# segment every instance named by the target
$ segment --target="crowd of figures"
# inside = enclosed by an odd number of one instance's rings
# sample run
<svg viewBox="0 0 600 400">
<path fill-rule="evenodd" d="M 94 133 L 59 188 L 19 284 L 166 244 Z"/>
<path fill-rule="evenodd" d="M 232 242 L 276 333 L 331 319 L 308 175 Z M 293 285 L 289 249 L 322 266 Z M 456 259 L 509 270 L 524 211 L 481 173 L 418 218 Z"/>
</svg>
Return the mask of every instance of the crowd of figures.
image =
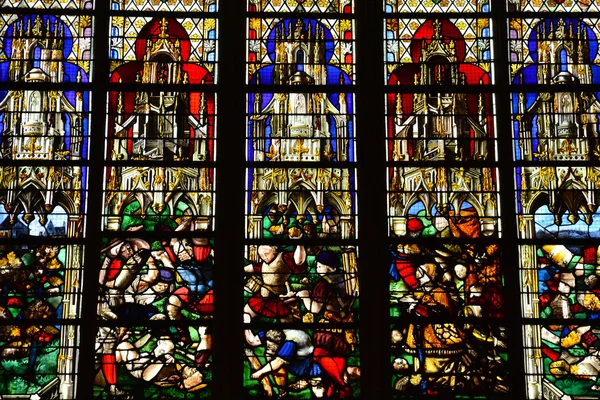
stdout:
<svg viewBox="0 0 600 400">
<path fill-rule="evenodd" d="M 538 246 L 536 257 L 540 317 L 557 321 L 573 319 L 581 320 L 580 324 L 564 324 L 558 323 L 546 324 L 540 328 L 541 345 L 539 350 L 543 363 L 545 375 L 549 381 L 567 394 L 585 393 L 595 397 L 600 391 L 600 329 L 589 322 L 600 319 L 600 291 L 598 287 L 600 250 L 594 245 L 583 245 L 567 246 L 552 244 Z M 533 343 L 533 338 L 528 336 L 529 348 Z"/>
<path fill-rule="evenodd" d="M 211 374 L 209 369 L 212 344 L 210 329 L 200 323 L 212 318 L 213 304 L 213 253 L 211 240 L 203 238 L 173 238 L 169 240 L 151 242 L 136 238 L 111 240 L 102 251 L 103 262 L 99 280 L 100 286 L 98 306 L 98 315 L 104 321 L 98 332 L 96 344 L 97 375 L 95 381 L 98 393 L 107 396 L 147 396 L 154 392 L 180 399 L 181 393 L 195 392 L 206 388 Z"/>
<path fill-rule="evenodd" d="M 245 386 L 247 393 L 254 397 L 285 398 L 294 394 L 295 398 L 351 398 L 358 393 L 358 380 L 360 373 L 358 335 L 354 327 L 358 305 L 358 286 L 356 272 L 356 249 L 348 246 L 338 247 L 292 245 L 270 246 L 248 246 L 248 259 L 244 269 L 246 276 L 246 299 L 244 313 L 246 349 Z M 305 325 L 300 330 L 297 325 Z"/>
<path fill-rule="evenodd" d="M 490 320 L 504 316 L 497 245 L 457 245 L 436 247 L 411 244 L 396 247 L 396 259 L 391 269 L 391 308 L 393 317 L 399 317 L 391 333 L 393 356 L 392 364 L 395 376 L 395 390 L 402 393 L 439 394 L 461 389 L 482 393 L 490 389 L 501 393 L 508 390 L 503 378 L 506 374 L 505 346 L 505 331 L 501 325 L 489 324 Z M 478 322 L 482 317 L 487 322 Z"/>
<path fill-rule="evenodd" d="M 503 285 L 501 269 L 500 250 L 497 244 L 473 241 L 481 236 L 481 227 L 477 213 L 472 209 L 468 209 L 458 218 L 446 213 L 446 224 L 437 224 L 433 237 L 450 238 L 446 243 L 442 241 L 398 244 L 392 248 L 393 261 L 390 270 L 390 287 L 391 315 L 394 321 L 391 333 L 392 357 L 391 361 L 394 377 L 395 395 L 440 395 L 460 392 L 488 394 L 492 391 L 498 393 L 508 393 L 506 378 L 506 332 L 500 321 L 504 314 Z M 408 221 L 409 231 L 421 233 L 430 222 L 424 215 Z M 458 242 L 451 239 L 465 239 Z"/>
<path fill-rule="evenodd" d="M 37 248 L 2 246 L 0 250 L 0 323 L 0 393 L 15 392 L 35 392 L 55 378 L 56 374 L 56 367 L 61 349 L 60 342 L 61 326 L 57 323 L 63 316 L 66 250 L 65 246 L 41 246 Z"/>
</svg>

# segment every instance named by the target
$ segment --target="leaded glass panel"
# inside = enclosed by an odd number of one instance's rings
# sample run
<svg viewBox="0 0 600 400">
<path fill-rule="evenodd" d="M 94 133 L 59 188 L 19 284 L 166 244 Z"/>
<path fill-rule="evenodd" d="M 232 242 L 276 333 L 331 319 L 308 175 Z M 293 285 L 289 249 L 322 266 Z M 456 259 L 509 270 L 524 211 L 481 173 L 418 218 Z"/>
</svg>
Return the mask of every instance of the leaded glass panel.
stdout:
<svg viewBox="0 0 600 400">
<path fill-rule="evenodd" d="M 193 230 L 206 232 L 211 231 L 213 226 L 214 180 L 214 169 L 206 168 L 183 168 L 130 166 L 132 167 L 114 167 L 107 170 L 106 184 L 105 188 L 104 229 L 112 231 L 122 231 L 141 230 L 145 232 L 171 232 L 180 229 L 182 224 Z"/>
<path fill-rule="evenodd" d="M 3 2 L 1 6 L 37 9 L 64 9 L 60 15 L 40 14 L 34 9 L 22 14 L 0 14 L 0 34 L 2 41 L 0 52 L 0 82 L 4 83 L 0 95 L 0 218 L 1 320 L 0 346 L 1 352 L 0 397 L 73 399 L 77 387 L 83 275 L 84 243 L 87 209 L 91 112 L 89 83 L 92 72 L 93 17 L 89 11 L 92 6 L 92 1 L 46 2 L 37 1 Z M 81 9 L 77 15 L 69 14 L 74 8 Z"/>
<path fill-rule="evenodd" d="M 413 323 L 401 322 L 391 326 L 390 337 L 392 351 L 390 361 L 393 377 L 394 399 L 415 399 L 425 397 L 459 398 L 456 393 L 468 393 L 465 398 L 504 398 L 509 396 L 509 379 L 507 341 L 507 326 L 472 321 L 465 323 L 458 322 L 434 323 L 419 319 Z M 421 311 L 445 313 L 455 305 L 446 293 L 434 293 L 423 298 L 426 304 L 431 297 L 436 297 L 435 304 L 427 304 Z M 465 360 L 463 364 L 453 360 Z M 425 381 L 427 389 L 422 388 Z"/>
<path fill-rule="evenodd" d="M 93 9 L 94 5 L 94 0 L 1 0 L 0 6 L 5 7 L 23 8 L 46 9 L 87 9 L 85 10 Z"/>
<path fill-rule="evenodd" d="M 352 93 L 257 93 L 248 95 L 248 145 L 247 161 L 291 162 L 295 161 L 310 162 L 355 162 L 354 97 Z"/>
<path fill-rule="evenodd" d="M 495 119 L 492 20 L 487 18 L 408 18 L 408 13 L 485 13 L 491 11 L 489 2 L 386 1 L 386 13 L 407 13 L 407 17 L 388 17 L 385 21 L 385 61 L 388 91 L 386 97 L 388 212 L 389 236 L 392 241 L 389 291 L 391 326 L 391 382 L 394 399 L 436 395 L 449 398 L 505 395 L 511 388 L 506 374 L 508 333 L 504 325 L 502 253 L 497 144 Z M 480 92 L 469 89 L 480 85 Z"/>
<path fill-rule="evenodd" d="M 87 190 L 87 167 L 70 166 L 62 167 L 49 167 L 45 165 L 22 164 L 18 166 L 6 166 L 1 168 L 2 177 L 0 185 L 0 216 L 3 227 L 7 232 L 5 237 L 16 237 L 39 236 L 79 238 L 84 237 L 85 227 L 85 209 Z"/>
<path fill-rule="evenodd" d="M 79 327 L 68 321 L 80 317 L 83 250 L 83 245 L 45 245 L 35 246 L 2 244 L 0 248 L 0 268 L 2 272 L 1 284 L 3 289 L 0 307 L 3 323 L 0 327 L 0 343 L 3 369 L 0 373 L 0 393 L 27 397 L 47 393 L 57 396 L 60 391 L 67 396 L 60 398 L 71 398 L 66 390 L 75 386 L 77 372 L 73 365 L 78 353 Z"/>
<path fill-rule="evenodd" d="M 206 388 L 212 379 L 212 372 L 210 368 L 211 358 L 212 335 L 209 327 L 197 324 L 189 325 L 184 328 L 176 325 L 165 325 L 159 328 L 153 327 L 147 324 L 131 325 L 127 330 L 109 325 L 100 326 L 96 340 L 101 369 L 96 380 L 97 385 L 94 389 L 94 399 L 110 399 L 99 385 L 104 386 L 114 381 L 119 383 L 122 391 L 138 398 L 162 399 L 166 398 L 195 399 L 209 398 Z M 156 365 L 162 366 L 157 372 Z"/>
<path fill-rule="evenodd" d="M 2 39 L 3 47 L 1 51 L 2 57 L 0 61 L 0 82 L 59 83 L 85 83 L 90 80 L 91 66 L 92 32 L 92 17 L 66 15 L 58 16 L 34 14 L 20 16 L 12 14 L 1 14 L 0 19 L 0 28 L 3 32 Z"/>
<path fill-rule="evenodd" d="M 144 323 L 151 321 L 168 319 L 172 321 L 208 319 L 212 318 L 213 306 L 213 240 L 201 237 L 191 238 L 175 237 L 156 240 L 146 240 L 139 238 L 129 237 L 125 239 L 104 240 L 101 260 L 102 264 L 99 281 L 101 288 L 101 293 L 98 299 L 98 317 L 105 320 Z M 184 226 L 177 233 L 190 232 L 190 226 Z"/>
<path fill-rule="evenodd" d="M 561 12 L 565 13 L 574 12 L 596 12 L 600 11 L 600 3 L 596 0 L 508 0 L 508 7 L 509 11 L 540 12 Z"/>
<path fill-rule="evenodd" d="M 554 396 L 578 396 L 597 397 L 598 388 L 597 381 L 597 364 L 595 350 L 600 343 L 600 328 L 591 321 L 586 324 L 561 324 L 527 325 L 523 327 L 523 334 L 525 345 L 526 362 L 528 366 L 527 377 L 529 381 L 545 380 L 544 390 L 547 398 Z M 536 394 L 535 390 L 530 394 Z"/>
<path fill-rule="evenodd" d="M 600 111 L 599 94 L 591 92 L 577 92 L 559 91 L 547 93 L 512 93 L 512 101 L 514 146 L 516 160 L 531 161 L 587 161 L 595 159 L 598 143 L 598 112 Z"/>
<path fill-rule="evenodd" d="M 326 85 L 353 85 L 355 70 L 354 62 L 353 19 L 296 18 L 250 18 L 248 22 L 248 83 L 254 85 Z"/>
<path fill-rule="evenodd" d="M 292 395 L 297 398 L 312 399 L 327 397 L 354 398 L 360 394 L 359 336 L 357 330 L 359 295 L 357 230 L 357 196 L 355 143 L 354 92 L 329 89 L 326 85 L 351 87 L 354 83 L 354 24 L 351 1 L 267 1 L 250 1 L 248 25 L 248 85 L 253 91 L 247 95 L 246 246 L 244 297 L 245 358 L 244 371 L 244 394 L 250 398 Z M 271 18 L 269 12 L 294 13 L 290 18 Z M 282 86 L 278 93 L 266 88 L 270 85 Z M 346 19 L 337 15 L 327 18 L 326 14 L 346 14 Z"/>
<path fill-rule="evenodd" d="M 114 161 L 203 161 L 215 161 L 215 94 L 210 92 L 158 91 L 122 92 L 109 92 L 108 99 L 107 132 L 108 139 L 106 148 L 107 158 Z"/>
<path fill-rule="evenodd" d="M 564 18 L 535 19 L 527 18 L 514 18 L 509 21 L 510 49 L 510 66 L 512 83 L 516 85 L 521 84 L 547 84 L 551 85 L 570 84 L 600 84 L 600 67 L 598 59 L 598 31 L 596 27 L 600 21 L 596 18 L 578 18 L 568 17 Z"/>
<path fill-rule="evenodd" d="M 488 160 L 495 160 L 497 156 L 495 135 L 494 96 L 490 93 L 398 93 L 387 94 L 387 127 L 388 131 L 387 152 L 388 160 L 398 162 L 415 161 L 426 162 Z M 394 85 L 394 76 L 401 76 L 402 72 L 395 72 L 390 84 Z"/>
<path fill-rule="evenodd" d="M 114 10 L 139 11 L 150 11 L 173 12 L 217 12 L 217 0 L 132 0 L 111 0 L 111 9 Z"/>
<path fill-rule="evenodd" d="M 388 13 L 448 13 L 465 13 L 486 12 L 490 11 L 490 0 L 480 0 L 476 1 L 470 0 L 385 0 L 385 12 Z"/>
<path fill-rule="evenodd" d="M 212 84 L 214 80 L 216 57 L 216 18 L 185 18 L 112 16 L 111 21 L 111 42 L 110 50 L 111 82 L 153 84 Z"/>
<path fill-rule="evenodd" d="M 89 137 L 90 131 L 90 92 L 84 91 L 73 91 L 45 90 L 41 88 L 37 90 L 0 90 L 0 143 L 2 158 L 8 160 L 52 160 L 56 161 L 75 160 L 88 160 Z"/>
<path fill-rule="evenodd" d="M 597 318 L 596 273 L 598 262 L 595 242 L 598 232 L 596 197 L 598 193 L 598 122 L 597 117 L 598 93 L 577 89 L 578 84 L 597 84 L 600 78 L 597 62 L 597 19 L 558 14 L 546 19 L 514 18 L 510 20 L 510 71 L 513 85 L 545 85 L 544 89 L 512 93 L 513 136 L 515 143 L 517 203 L 519 237 L 532 243 L 522 242 L 520 248 L 520 273 L 522 314 L 524 318 L 548 319 L 549 323 L 541 325 L 532 324 L 524 327 L 524 340 L 529 398 L 536 398 L 541 392 L 546 396 L 570 396 L 574 397 L 597 396 L 599 363 L 595 352 L 596 328 L 590 325 L 592 320 Z M 520 3 L 525 12 L 534 7 L 543 11 L 595 11 L 596 2 L 557 2 L 530 5 L 528 1 Z"/>
<path fill-rule="evenodd" d="M 217 33 L 216 1 L 169 0 L 161 2 L 149 1 L 113 1 L 110 22 L 110 82 L 120 86 L 108 92 L 102 223 L 103 236 L 98 266 L 97 318 L 100 326 L 97 332 L 95 398 L 206 399 L 212 396 L 212 320 L 214 305 L 213 281 L 215 245 L 214 235 L 216 158 L 216 119 L 215 88 Z M 170 12 L 205 12 L 201 17 L 168 17 Z"/>
<path fill-rule="evenodd" d="M 359 289 L 357 271 L 357 250 L 351 246 L 313 246 L 295 245 L 289 241 L 278 246 L 258 245 L 246 246 L 246 268 L 248 275 L 245 288 L 246 308 L 256 321 L 272 322 L 276 321 L 305 323 L 310 324 L 316 322 L 326 314 L 331 318 L 340 317 L 333 314 L 342 310 L 356 314 L 358 310 L 358 301 L 354 295 Z M 299 301 L 293 302 L 277 298 L 277 294 L 285 296 L 289 289 L 295 293 Z M 327 296 L 333 290 L 338 292 L 337 305 L 329 304 Z M 276 272 L 271 268 L 274 260 L 288 267 Z M 332 271 L 325 271 L 323 266 L 328 261 Z M 342 318 L 336 322 L 347 322 Z M 267 296 L 265 291 L 273 292 Z"/>
<path fill-rule="evenodd" d="M 437 167 L 395 167 L 389 169 L 389 220 L 391 237 L 401 237 L 428 238 L 432 237 L 447 238 L 476 238 L 500 235 L 500 218 L 498 204 L 497 179 L 496 172 L 490 168 L 471 168 L 457 167 L 453 168 Z"/>
<path fill-rule="evenodd" d="M 302 0 L 248 0 L 248 12 L 284 12 L 307 13 L 340 13 L 349 14 L 353 13 L 354 0 L 310 0 L 306 1 Z"/>
<path fill-rule="evenodd" d="M 421 19 L 387 18 L 386 23 L 386 32 L 385 41 L 388 84 L 406 86 L 431 85 L 489 85 L 492 81 L 492 65 L 493 59 L 491 51 L 492 34 L 490 18 L 438 19 Z"/>
<path fill-rule="evenodd" d="M 294 238 L 317 239 L 350 239 L 356 237 L 355 171 L 350 169 L 330 168 L 256 168 L 248 170 L 248 180 L 247 207 L 248 228 L 247 237 L 253 239 L 279 239 Z"/>
<path fill-rule="evenodd" d="M 293 383 L 285 385 L 290 391 L 302 399 L 324 398 L 333 394 L 336 386 L 347 388 L 344 393 L 347 398 L 353 398 L 357 392 L 360 375 L 360 351 L 358 345 L 360 337 L 357 329 L 282 329 L 276 326 L 272 326 L 268 329 L 258 330 L 245 330 L 245 336 L 247 344 L 244 360 L 244 379 L 247 399 L 259 399 L 264 398 L 262 393 L 273 393 L 286 382 L 285 375 L 277 375 L 280 379 L 274 383 L 268 378 L 268 373 L 278 373 L 262 366 L 269 365 L 269 360 L 286 349 L 291 347 L 296 349 L 300 354 L 309 353 L 310 357 L 303 360 L 301 365 L 296 364 L 294 371 L 298 374 L 310 374 L 312 378 L 299 380 Z M 326 375 L 339 378 L 332 382 L 323 378 Z"/>
</svg>

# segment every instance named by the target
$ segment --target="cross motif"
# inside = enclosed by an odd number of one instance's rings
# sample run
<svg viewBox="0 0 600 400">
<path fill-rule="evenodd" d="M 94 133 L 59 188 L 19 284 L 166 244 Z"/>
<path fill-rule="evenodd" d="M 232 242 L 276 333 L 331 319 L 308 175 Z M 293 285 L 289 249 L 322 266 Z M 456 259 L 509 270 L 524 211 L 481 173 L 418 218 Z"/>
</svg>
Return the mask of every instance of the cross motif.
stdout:
<svg viewBox="0 0 600 400">
<path fill-rule="evenodd" d="M 304 154 L 309 152 L 309 148 L 305 147 L 303 147 L 304 139 L 297 139 L 297 146 L 291 148 L 292 152 L 297 154 L 299 159 L 301 159 L 303 155 Z"/>
<path fill-rule="evenodd" d="M 434 31 L 434 38 L 439 39 L 443 36 L 441 36 L 442 23 L 441 21 L 436 19 L 433 23 Z"/>
<path fill-rule="evenodd" d="M 166 38 L 168 37 L 167 30 L 169 23 L 169 22 L 166 18 L 162 18 L 161 22 L 159 23 L 160 25 L 160 33 L 159 37 L 162 38 Z"/>
<path fill-rule="evenodd" d="M 23 147 L 26 151 L 30 151 L 30 155 L 33 157 L 35 154 L 35 152 L 41 150 L 42 146 L 40 145 L 36 145 L 37 139 L 36 137 L 30 137 L 29 140 L 29 144 L 24 145 Z"/>
</svg>

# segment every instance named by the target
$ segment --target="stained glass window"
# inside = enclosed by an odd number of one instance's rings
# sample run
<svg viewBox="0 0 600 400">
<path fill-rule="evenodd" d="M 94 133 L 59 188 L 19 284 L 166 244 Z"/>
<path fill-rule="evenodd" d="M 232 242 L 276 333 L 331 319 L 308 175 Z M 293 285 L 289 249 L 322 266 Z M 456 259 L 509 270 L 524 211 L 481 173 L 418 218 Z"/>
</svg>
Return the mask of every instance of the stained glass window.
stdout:
<svg viewBox="0 0 600 400">
<path fill-rule="evenodd" d="M 507 376 L 507 329 L 503 321 L 506 311 L 504 307 L 500 210 L 498 200 L 498 178 L 492 64 L 493 60 L 490 18 L 398 18 L 390 15 L 386 21 L 387 123 L 389 232 L 392 239 L 389 293 L 391 322 L 391 366 L 393 397 L 439 395 L 445 398 L 468 396 L 498 396 L 509 392 Z M 386 2 L 388 12 L 488 12 L 487 2 Z M 481 86 L 476 92 L 466 90 L 475 85 Z"/>
<path fill-rule="evenodd" d="M 90 94 L 87 84 L 90 80 L 93 19 L 87 13 L 76 15 L 64 14 L 57 16 L 29 11 L 21 15 L 0 14 L 2 45 L 0 52 L 0 156 L 0 263 L 1 274 L 0 325 L 0 397 L 11 395 L 15 398 L 38 398 L 49 395 L 73 398 L 78 382 L 76 362 L 79 353 L 83 271 L 83 252 L 86 213 L 90 126 Z M 89 8 L 90 2 L 66 3 L 30 1 L 18 3 L 19 7 L 43 8 L 47 7 Z M 68 90 L 53 85 L 64 83 L 72 84 Z"/>
<path fill-rule="evenodd" d="M 356 244 L 356 197 L 354 111 L 354 94 L 343 89 L 354 82 L 353 23 L 351 1 L 298 2 L 250 1 L 249 12 L 294 11 L 294 17 L 275 19 L 266 14 L 249 18 L 248 43 L 248 82 L 253 92 L 248 94 L 247 121 L 247 232 L 244 322 L 245 330 L 244 393 L 251 398 L 291 394 L 307 399 L 336 396 L 348 398 L 358 395 L 360 367 L 356 322 L 358 318 L 358 252 Z M 320 15 L 329 12 L 349 14 L 347 19 L 330 19 Z M 282 89 L 275 93 L 262 88 L 277 84 Z M 334 85 L 338 90 L 317 89 L 326 85 Z"/>
<path fill-rule="evenodd" d="M 378 3 L 348 0 L 249 0 L 224 4 L 211 0 L 0 0 L 0 398 L 33 400 L 114 399 L 163 399 L 478 398 L 579 399 L 600 397 L 599 217 L 600 2 L 593 0 L 382 0 Z"/>
<path fill-rule="evenodd" d="M 595 397 L 600 389 L 595 347 L 599 337 L 596 325 L 598 297 L 595 290 L 598 225 L 596 208 L 597 182 L 600 171 L 597 164 L 599 94 L 579 86 L 599 83 L 597 19 L 558 15 L 546 19 L 514 18 L 510 19 L 513 133 L 515 142 L 517 200 L 519 237 L 523 240 L 520 249 L 523 317 L 539 320 L 524 327 L 524 340 L 528 389 L 532 399 L 539 393 L 550 393 L 554 396 Z M 584 11 L 597 6 L 596 2 L 557 2 L 545 6 L 554 11 Z M 532 7 L 527 2 L 521 2 L 525 12 Z M 529 91 L 520 91 L 525 84 Z"/>
<path fill-rule="evenodd" d="M 198 399 L 211 397 L 212 370 L 211 366 L 212 336 L 214 248 L 215 117 L 216 18 L 213 13 L 201 18 L 181 18 L 148 14 L 144 11 L 216 11 L 216 1 L 205 1 L 191 6 L 191 2 L 171 1 L 167 2 L 120 2 L 124 9 L 138 11 L 135 15 L 121 15 L 119 4 L 114 1 L 110 24 L 110 81 L 113 85 L 107 95 L 104 202 L 102 217 L 103 240 L 100 260 L 96 359 L 99 369 L 94 388 L 94 398 L 105 399 L 117 397 Z"/>
</svg>

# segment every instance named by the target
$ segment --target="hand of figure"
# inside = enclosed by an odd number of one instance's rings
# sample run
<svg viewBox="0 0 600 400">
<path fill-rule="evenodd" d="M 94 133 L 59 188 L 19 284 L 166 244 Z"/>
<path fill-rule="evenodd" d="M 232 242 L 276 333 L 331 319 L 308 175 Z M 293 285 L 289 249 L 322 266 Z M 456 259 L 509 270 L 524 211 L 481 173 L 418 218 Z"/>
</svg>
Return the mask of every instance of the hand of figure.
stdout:
<svg viewBox="0 0 600 400">
<path fill-rule="evenodd" d="M 167 252 L 163 250 L 153 251 L 153 256 L 157 259 L 161 260 L 165 257 L 169 258 L 168 257 Z"/>
<path fill-rule="evenodd" d="M 171 363 L 175 363 L 175 361 L 174 357 L 170 354 L 166 354 L 164 355 L 165 359 L 165 363 L 169 364 Z"/>
<path fill-rule="evenodd" d="M 261 373 L 257 371 L 258 372 L 254 372 L 251 376 L 252 379 L 260 379 L 262 375 Z"/>
</svg>

